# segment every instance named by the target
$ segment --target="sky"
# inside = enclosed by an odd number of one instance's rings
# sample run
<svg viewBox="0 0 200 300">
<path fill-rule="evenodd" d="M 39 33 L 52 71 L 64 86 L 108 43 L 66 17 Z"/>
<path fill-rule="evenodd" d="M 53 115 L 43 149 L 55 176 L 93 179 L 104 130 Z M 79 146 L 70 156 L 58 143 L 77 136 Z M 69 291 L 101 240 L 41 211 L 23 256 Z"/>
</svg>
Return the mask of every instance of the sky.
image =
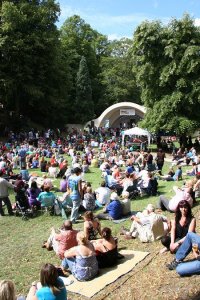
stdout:
<svg viewBox="0 0 200 300">
<path fill-rule="evenodd" d="M 98 31 L 99 33 L 107 35 L 109 39 L 119 39 L 123 37 L 132 38 L 135 29 L 142 21 L 149 20 L 149 21 L 156 20 L 160 20 L 163 24 L 167 24 L 172 18 L 181 18 L 184 13 L 189 13 L 197 26 L 200 26 L 200 0 L 57 0 L 60 3 L 61 13 L 57 27 L 61 27 L 64 21 L 69 17 L 75 14 L 79 16 L 94 29 Z"/>
</svg>

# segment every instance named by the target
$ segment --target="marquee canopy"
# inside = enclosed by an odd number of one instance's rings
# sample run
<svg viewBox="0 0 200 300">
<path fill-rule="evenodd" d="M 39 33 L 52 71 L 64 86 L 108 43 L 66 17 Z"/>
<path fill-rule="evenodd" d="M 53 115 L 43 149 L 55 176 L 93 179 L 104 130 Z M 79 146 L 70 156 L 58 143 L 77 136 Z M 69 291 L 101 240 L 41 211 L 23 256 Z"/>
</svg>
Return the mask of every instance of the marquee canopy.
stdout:
<svg viewBox="0 0 200 300">
<path fill-rule="evenodd" d="M 147 136 L 148 138 L 148 144 L 150 144 L 150 139 L 151 135 L 148 131 L 138 127 L 133 127 L 135 128 L 128 129 L 124 131 L 123 130 L 122 137 L 122 142 L 124 145 L 124 139 L 125 135 L 143 136 Z"/>
</svg>

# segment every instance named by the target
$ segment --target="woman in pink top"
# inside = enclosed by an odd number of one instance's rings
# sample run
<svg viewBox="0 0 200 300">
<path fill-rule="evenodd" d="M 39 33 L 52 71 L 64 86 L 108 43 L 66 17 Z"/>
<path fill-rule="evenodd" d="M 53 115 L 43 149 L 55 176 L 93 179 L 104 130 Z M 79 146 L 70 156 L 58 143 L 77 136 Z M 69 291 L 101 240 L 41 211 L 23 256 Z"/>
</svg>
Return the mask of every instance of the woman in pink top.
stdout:
<svg viewBox="0 0 200 300">
<path fill-rule="evenodd" d="M 163 195 L 161 195 L 158 201 L 157 206 L 159 209 L 163 210 L 167 210 L 171 212 L 175 212 L 178 205 L 180 201 L 184 200 L 188 202 L 192 208 L 193 204 L 192 193 L 192 188 L 188 187 L 190 188 L 181 189 L 175 186 L 173 188 L 176 194 L 175 195 L 171 200 L 169 200 Z"/>
</svg>

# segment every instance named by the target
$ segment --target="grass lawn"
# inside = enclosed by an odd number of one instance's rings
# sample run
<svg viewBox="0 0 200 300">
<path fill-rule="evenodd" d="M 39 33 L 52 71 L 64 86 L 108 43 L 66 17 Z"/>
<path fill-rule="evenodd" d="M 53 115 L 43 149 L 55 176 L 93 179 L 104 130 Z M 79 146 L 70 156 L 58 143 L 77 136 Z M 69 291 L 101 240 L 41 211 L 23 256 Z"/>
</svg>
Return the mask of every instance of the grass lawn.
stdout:
<svg viewBox="0 0 200 300">
<path fill-rule="evenodd" d="M 113 232 L 119 239 L 119 248 L 127 248 L 135 250 L 149 251 L 150 255 L 130 273 L 124 276 L 111 285 L 107 287 L 92 299 L 121 299 L 125 297 L 128 299 L 200 299 L 193 296 L 199 292 L 199 277 L 195 276 L 188 278 L 180 278 L 175 272 L 166 270 L 165 263 L 171 261 L 174 257 L 169 253 L 161 255 L 157 254 L 162 247 L 160 241 L 143 244 L 137 240 L 125 240 L 119 234 L 119 230 L 122 225 L 129 228 L 131 223 L 128 219 L 127 221 L 120 224 L 115 224 L 110 221 L 101 221 L 102 227 L 107 226 L 111 227 Z M 59 259 L 55 256 L 54 252 L 49 252 L 41 248 L 42 242 L 48 238 L 52 226 L 59 228 L 64 220 L 59 216 L 51 216 L 44 214 L 40 214 L 35 218 L 24 221 L 19 217 L 12 217 L 6 216 L 0 218 L 0 279 L 10 279 L 14 281 L 16 285 L 18 293 L 26 295 L 32 281 L 39 280 L 39 273 L 41 265 L 45 262 L 50 262 L 59 266 Z M 131 204 L 132 210 L 137 211 L 141 210 L 146 207 L 148 203 L 156 204 L 158 196 L 154 197 L 144 197 L 133 200 Z M 91 172 L 85 175 L 85 180 L 90 181 L 94 190 L 98 187 L 101 180 L 99 169 L 95 169 L 91 168 Z M 158 189 L 160 194 L 164 194 L 169 197 L 173 195 L 172 188 L 175 182 L 165 182 L 160 180 Z M 84 297 L 68 293 L 71 299 L 87 299 Z M 73 227 L 83 229 L 83 221 L 77 224 Z M 193 209 L 193 213 L 198 215 L 198 204 Z M 174 215 L 169 213 L 163 213 L 173 220 Z M 168 170 L 169 164 L 166 162 L 164 172 Z M 59 188 L 59 181 L 57 180 L 53 183 Z M 199 221 L 197 221 L 197 232 L 199 232 Z M 186 166 L 182 169 L 185 173 Z M 183 182 L 178 183 L 180 187 Z M 11 198 L 14 199 L 13 193 Z"/>
</svg>

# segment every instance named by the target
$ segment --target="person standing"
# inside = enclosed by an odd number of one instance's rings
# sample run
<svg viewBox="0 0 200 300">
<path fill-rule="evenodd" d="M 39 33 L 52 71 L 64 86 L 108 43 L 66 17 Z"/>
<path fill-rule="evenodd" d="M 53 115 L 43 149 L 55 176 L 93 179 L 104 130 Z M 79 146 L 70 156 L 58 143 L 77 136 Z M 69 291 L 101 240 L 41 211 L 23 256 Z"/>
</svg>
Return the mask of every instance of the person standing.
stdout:
<svg viewBox="0 0 200 300">
<path fill-rule="evenodd" d="M 7 207 L 7 208 L 9 215 L 14 215 L 11 204 L 9 197 L 8 198 L 9 194 L 8 189 L 10 188 L 14 189 L 14 185 L 9 182 L 5 179 L 3 177 L 3 173 L 4 172 L 0 171 L 0 216 L 4 216 L 4 212 L 2 206 L 2 201 Z"/>
<path fill-rule="evenodd" d="M 153 159 L 153 155 L 152 155 L 150 150 L 148 150 L 147 153 L 146 162 L 147 166 L 147 170 L 150 172 L 154 171 Z"/>
<path fill-rule="evenodd" d="M 82 189 L 82 183 L 81 174 L 82 170 L 81 169 L 77 167 L 78 168 L 74 168 L 74 174 L 72 174 L 69 178 L 68 182 L 70 190 L 70 197 L 72 201 L 73 206 L 72 208 L 71 215 L 70 220 L 71 218 L 72 223 L 76 223 L 76 221 L 78 217 L 78 212 L 81 202 L 83 192 Z"/>
<path fill-rule="evenodd" d="M 164 164 L 165 154 L 162 149 L 159 149 L 157 153 L 156 162 L 157 162 L 157 166 L 158 170 L 162 172 L 162 169 Z"/>
</svg>

